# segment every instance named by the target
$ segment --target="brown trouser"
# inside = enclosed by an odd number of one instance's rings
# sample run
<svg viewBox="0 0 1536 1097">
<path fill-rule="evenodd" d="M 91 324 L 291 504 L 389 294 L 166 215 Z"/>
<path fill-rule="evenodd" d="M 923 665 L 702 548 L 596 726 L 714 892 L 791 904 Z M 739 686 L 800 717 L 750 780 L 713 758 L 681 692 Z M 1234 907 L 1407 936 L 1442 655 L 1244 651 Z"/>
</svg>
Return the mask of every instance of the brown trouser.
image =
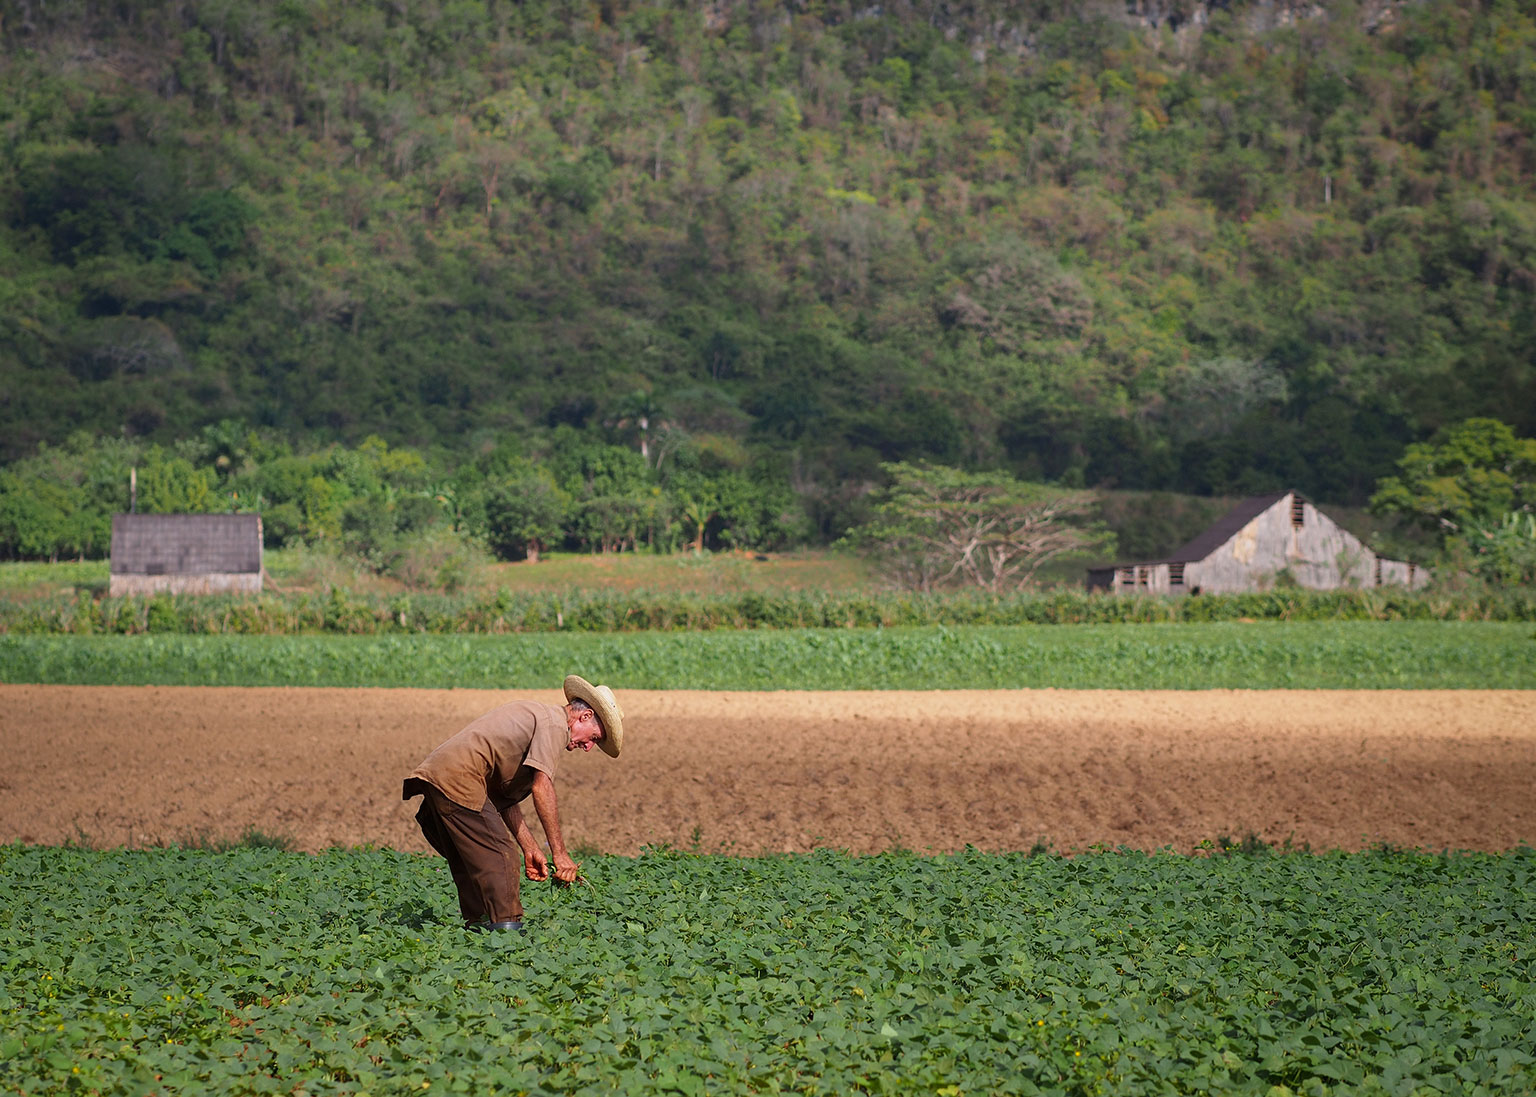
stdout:
<svg viewBox="0 0 1536 1097">
<path fill-rule="evenodd" d="M 523 919 L 523 910 L 519 896 L 520 852 L 501 816 L 489 799 L 477 812 L 457 804 L 428 783 L 419 779 L 406 779 L 401 798 L 405 799 L 418 794 L 424 797 L 416 818 L 426 840 L 448 863 L 458 894 L 461 913 L 466 924 Z"/>
</svg>

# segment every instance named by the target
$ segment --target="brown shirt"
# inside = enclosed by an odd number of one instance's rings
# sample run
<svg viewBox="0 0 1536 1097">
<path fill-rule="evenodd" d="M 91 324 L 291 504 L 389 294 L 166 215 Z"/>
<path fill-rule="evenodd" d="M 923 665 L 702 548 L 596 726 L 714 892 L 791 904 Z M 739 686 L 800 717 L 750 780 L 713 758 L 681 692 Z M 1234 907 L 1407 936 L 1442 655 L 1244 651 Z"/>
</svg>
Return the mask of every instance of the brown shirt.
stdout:
<svg viewBox="0 0 1536 1097">
<path fill-rule="evenodd" d="M 455 803 L 479 811 L 489 799 L 499 812 L 529 796 L 536 770 L 553 777 L 569 736 L 563 707 L 529 701 L 513 701 L 484 714 L 434 750 L 409 776 L 427 781 Z"/>
</svg>

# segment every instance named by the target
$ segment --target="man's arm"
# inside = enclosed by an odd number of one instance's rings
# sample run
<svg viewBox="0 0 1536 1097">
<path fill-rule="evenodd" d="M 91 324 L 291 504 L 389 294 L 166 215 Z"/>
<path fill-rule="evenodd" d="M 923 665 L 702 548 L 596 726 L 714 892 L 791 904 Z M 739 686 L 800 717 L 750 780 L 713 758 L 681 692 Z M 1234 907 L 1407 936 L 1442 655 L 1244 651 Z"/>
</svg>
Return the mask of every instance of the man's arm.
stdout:
<svg viewBox="0 0 1536 1097">
<path fill-rule="evenodd" d="M 580 866 L 572 860 L 566 848 L 560 828 L 554 782 L 548 774 L 541 770 L 536 772 L 532 786 L 532 796 L 535 808 L 549 844 L 554 864 L 556 878 L 563 883 L 573 883 L 577 878 Z"/>
<path fill-rule="evenodd" d="M 523 852 L 526 874 L 530 880 L 541 881 L 548 877 L 548 864 L 539 846 L 518 805 L 514 803 L 501 812 L 505 822 Z"/>
</svg>

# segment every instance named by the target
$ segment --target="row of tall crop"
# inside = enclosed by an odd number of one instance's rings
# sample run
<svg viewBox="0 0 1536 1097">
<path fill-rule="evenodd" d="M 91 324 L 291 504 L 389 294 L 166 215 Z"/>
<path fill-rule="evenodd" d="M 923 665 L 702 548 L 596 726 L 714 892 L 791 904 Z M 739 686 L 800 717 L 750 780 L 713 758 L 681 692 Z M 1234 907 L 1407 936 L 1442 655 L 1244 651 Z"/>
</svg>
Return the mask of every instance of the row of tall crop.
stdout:
<svg viewBox="0 0 1536 1097">
<path fill-rule="evenodd" d="M 1536 587 L 1464 592 L 1415 592 L 1394 588 L 1318 592 L 1298 589 L 1182 597 L 1122 597 L 1073 591 L 939 594 L 798 591 L 709 594 L 588 590 L 447 595 L 374 595 L 334 587 L 324 592 L 270 593 L 254 596 L 194 596 L 162 594 L 149 597 L 95 598 L 86 593 L 38 599 L 0 599 L 0 633 L 32 634 L 167 633 L 204 634 L 337 634 L 693 631 L 723 629 L 855 628 L 937 625 L 1118 624 L 1260 620 L 1321 621 L 1335 620 L 1536 621 Z"/>
<path fill-rule="evenodd" d="M 0 682 L 56 685 L 548 689 L 574 667 L 619 689 L 661 690 L 1238 689 L 1526 689 L 1536 678 L 1536 649 L 1528 624 L 1418 621 L 1290 621 L 1253 624 L 1226 622 L 1167 624 L 1140 629 L 1101 624 L 1057 627 L 957 626 L 598 633 L 307 635 L 0 635 Z"/>
</svg>

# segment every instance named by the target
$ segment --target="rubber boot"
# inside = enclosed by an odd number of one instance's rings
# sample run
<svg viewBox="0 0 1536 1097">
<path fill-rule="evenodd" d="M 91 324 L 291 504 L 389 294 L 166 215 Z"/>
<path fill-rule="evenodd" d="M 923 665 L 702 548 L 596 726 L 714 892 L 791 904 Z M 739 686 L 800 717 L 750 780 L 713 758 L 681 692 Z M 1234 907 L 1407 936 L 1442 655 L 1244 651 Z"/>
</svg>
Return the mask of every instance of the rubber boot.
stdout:
<svg viewBox="0 0 1536 1097">
<path fill-rule="evenodd" d="M 508 931 L 525 932 L 523 924 L 520 920 L 487 921 L 464 924 L 467 931 L 478 933 L 483 933 L 493 931 Z"/>
</svg>

